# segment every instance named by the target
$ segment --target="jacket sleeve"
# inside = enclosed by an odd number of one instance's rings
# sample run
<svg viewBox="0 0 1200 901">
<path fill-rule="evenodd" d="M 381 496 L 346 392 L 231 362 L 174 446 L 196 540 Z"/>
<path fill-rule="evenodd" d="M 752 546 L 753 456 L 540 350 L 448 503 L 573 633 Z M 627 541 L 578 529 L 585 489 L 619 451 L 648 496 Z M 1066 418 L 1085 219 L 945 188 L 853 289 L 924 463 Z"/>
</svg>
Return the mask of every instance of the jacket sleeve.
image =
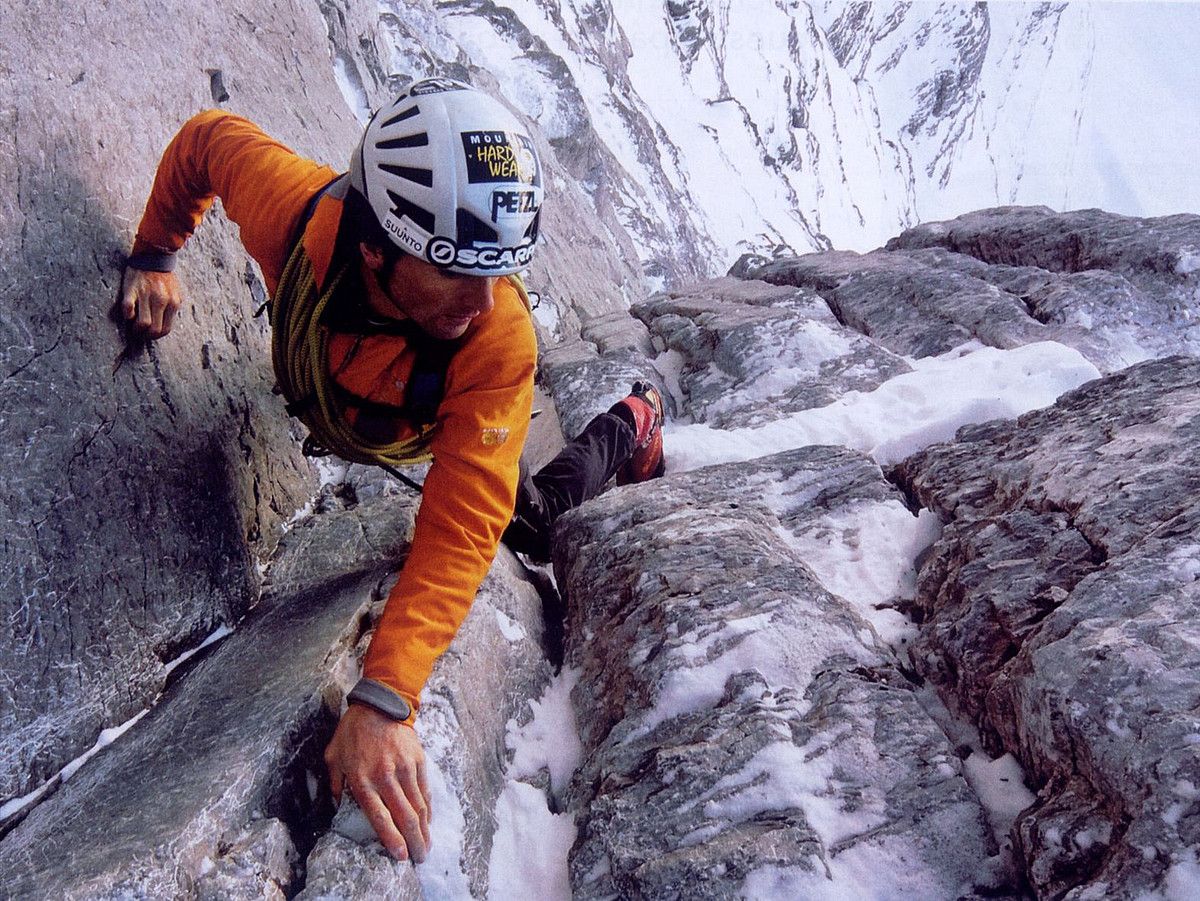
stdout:
<svg viewBox="0 0 1200 901">
<path fill-rule="evenodd" d="M 491 564 L 514 509 L 520 454 L 529 428 L 537 345 L 528 313 L 512 287 L 501 281 L 497 287 L 497 300 L 485 326 L 457 352 L 449 370 L 445 397 L 439 410 L 439 431 L 433 443 L 434 461 L 426 480 L 410 554 L 391 593 L 364 662 L 363 677 L 382 683 L 403 697 L 415 713 L 419 696 L 437 658 L 446 650 L 460 627 Z"/>
<path fill-rule="evenodd" d="M 239 225 L 242 244 L 259 263 L 273 288 L 286 261 L 291 235 L 310 197 L 338 175 L 334 170 L 298 156 L 248 120 L 221 110 L 208 110 L 188 120 L 168 146 L 158 167 L 152 191 L 139 227 L 133 252 L 177 252 L 198 226 L 216 196 L 220 197 L 228 217 Z"/>
</svg>

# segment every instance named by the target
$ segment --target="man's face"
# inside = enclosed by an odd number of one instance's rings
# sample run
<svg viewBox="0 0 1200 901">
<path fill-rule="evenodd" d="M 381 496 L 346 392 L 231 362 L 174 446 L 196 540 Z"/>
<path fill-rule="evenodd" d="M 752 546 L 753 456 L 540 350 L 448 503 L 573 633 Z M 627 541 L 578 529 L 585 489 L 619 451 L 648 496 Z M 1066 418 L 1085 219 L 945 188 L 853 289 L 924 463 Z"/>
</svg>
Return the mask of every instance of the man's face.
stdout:
<svg viewBox="0 0 1200 901">
<path fill-rule="evenodd" d="M 492 294 L 496 278 L 484 276 L 466 276 L 444 271 L 432 264 L 407 254 L 402 254 L 385 281 L 380 278 L 380 285 L 388 299 L 403 315 L 411 319 L 425 332 L 435 338 L 446 340 L 461 337 L 476 316 L 491 310 L 494 303 Z M 372 256 L 364 253 L 367 266 L 379 274 L 385 269 L 380 259 L 378 266 L 374 265 Z"/>
</svg>

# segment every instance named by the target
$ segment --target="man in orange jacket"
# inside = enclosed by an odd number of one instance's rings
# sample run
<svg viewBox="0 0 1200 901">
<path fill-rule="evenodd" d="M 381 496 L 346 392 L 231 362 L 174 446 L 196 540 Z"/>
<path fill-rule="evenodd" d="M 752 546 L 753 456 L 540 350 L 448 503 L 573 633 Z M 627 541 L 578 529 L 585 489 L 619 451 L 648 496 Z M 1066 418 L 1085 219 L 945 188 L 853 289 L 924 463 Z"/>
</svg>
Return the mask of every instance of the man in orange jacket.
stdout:
<svg viewBox="0 0 1200 901">
<path fill-rule="evenodd" d="M 464 84 L 446 79 L 424 79 L 375 114 L 344 175 L 294 154 L 245 119 L 220 111 L 204 112 L 186 123 L 164 153 L 127 267 L 122 296 L 123 314 L 147 337 L 157 339 L 170 332 L 182 298 L 173 270 L 174 257 L 218 195 L 262 270 L 274 305 L 321 310 L 318 319 L 324 357 L 313 363 L 331 383 L 335 419 L 369 446 L 432 454 L 412 546 L 366 655 L 362 674 L 325 756 L 336 801 L 347 784 L 384 845 L 397 858 L 422 862 L 428 850 L 430 809 L 423 750 L 412 727 L 423 687 L 435 661 L 452 641 L 504 536 L 515 549 L 545 556 L 556 516 L 597 493 L 614 473 L 620 482 L 641 481 L 662 474 L 662 399 L 654 388 L 638 382 L 629 396 L 598 417 L 545 468 L 531 477 L 519 465 L 531 413 L 537 342 L 520 292 L 505 277 L 527 267 L 537 242 L 543 178 L 532 142 L 517 119 L 496 101 Z M 316 399 L 295 397 L 288 410 L 303 417 Z M 432 378 L 436 390 L 418 401 L 413 395 Z"/>
</svg>

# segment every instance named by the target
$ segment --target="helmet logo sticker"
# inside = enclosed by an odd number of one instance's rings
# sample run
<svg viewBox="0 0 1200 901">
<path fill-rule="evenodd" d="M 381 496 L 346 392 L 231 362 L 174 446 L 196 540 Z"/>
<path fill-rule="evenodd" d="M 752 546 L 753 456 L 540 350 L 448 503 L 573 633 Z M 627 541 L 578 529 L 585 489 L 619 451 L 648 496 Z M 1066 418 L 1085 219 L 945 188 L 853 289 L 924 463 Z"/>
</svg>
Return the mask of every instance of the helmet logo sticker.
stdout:
<svg viewBox="0 0 1200 901">
<path fill-rule="evenodd" d="M 539 209 L 536 199 L 535 191 L 528 189 L 523 190 L 494 190 L 491 195 L 491 219 L 494 224 L 501 218 L 507 219 L 517 216 L 537 213 Z"/>
<path fill-rule="evenodd" d="M 436 265 L 443 267 L 455 266 L 461 269 L 495 270 L 499 269 L 510 270 L 527 266 L 532 259 L 535 245 L 531 242 L 522 244 L 516 247 L 488 247 L 480 248 L 460 246 L 448 238 L 440 236 L 429 241 L 425 251 L 427 259 Z"/>
<path fill-rule="evenodd" d="M 395 237 L 400 244 L 415 253 L 421 253 L 424 249 L 424 242 L 418 237 L 412 234 L 406 224 L 393 213 L 389 213 L 383 221 L 384 228 Z"/>
<path fill-rule="evenodd" d="M 447 78 L 433 77 L 418 81 L 410 87 L 409 94 L 416 96 L 470 89 L 468 85 Z"/>
<path fill-rule="evenodd" d="M 540 187 L 541 181 L 536 156 L 530 139 L 520 133 L 500 131 L 461 132 L 469 183 L 521 183 Z"/>
<path fill-rule="evenodd" d="M 428 244 L 427 255 L 430 261 L 439 266 L 447 266 L 453 263 L 457 252 L 457 248 L 453 241 L 443 237 L 436 237 Z"/>
</svg>

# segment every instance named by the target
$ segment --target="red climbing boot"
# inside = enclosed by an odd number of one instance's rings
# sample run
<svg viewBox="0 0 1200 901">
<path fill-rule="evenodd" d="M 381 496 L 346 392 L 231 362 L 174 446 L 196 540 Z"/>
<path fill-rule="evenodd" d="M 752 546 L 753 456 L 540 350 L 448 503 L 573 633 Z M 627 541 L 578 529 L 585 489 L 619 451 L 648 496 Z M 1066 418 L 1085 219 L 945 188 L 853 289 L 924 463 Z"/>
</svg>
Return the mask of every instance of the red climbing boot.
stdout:
<svg viewBox="0 0 1200 901">
<path fill-rule="evenodd" d="M 616 479 L 618 485 L 638 483 L 662 476 L 666 468 L 663 455 L 661 426 L 664 416 L 664 407 L 660 393 L 654 386 L 646 382 L 638 381 L 633 384 L 631 394 L 615 405 L 626 407 L 631 414 L 635 425 L 634 449 L 630 458 L 617 472 Z"/>
</svg>

